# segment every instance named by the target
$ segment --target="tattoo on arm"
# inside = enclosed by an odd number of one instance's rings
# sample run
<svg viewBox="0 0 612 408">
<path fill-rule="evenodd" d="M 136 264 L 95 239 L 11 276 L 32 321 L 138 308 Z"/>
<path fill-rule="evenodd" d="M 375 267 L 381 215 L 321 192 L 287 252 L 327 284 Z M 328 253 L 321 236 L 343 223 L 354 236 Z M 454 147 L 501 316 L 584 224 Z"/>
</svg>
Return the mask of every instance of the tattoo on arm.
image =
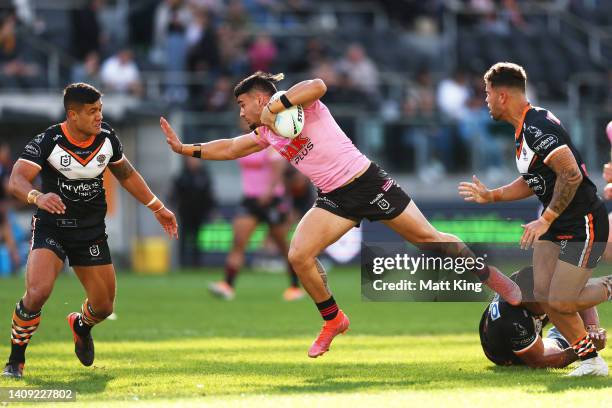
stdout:
<svg viewBox="0 0 612 408">
<path fill-rule="evenodd" d="M 130 162 L 126 159 L 125 159 L 114 165 L 112 163 L 109 168 L 116 178 L 120 181 L 127 179 L 135 171 L 133 167 Z"/>
<path fill-rule="evenodd" d="M 322 264 L 318 259 L 319 258 L 315 258 L 316 266 L 324 284 L 326 290 L 329 295 L 331 295 L 331 291 L 329 288 L 328 283 L 328 279 L 327 274 Z"/>
<path fill-rule="evenodd" d="M 573 199 L 583 177 L 576 161 L 570 149 L 568 148 L 560 151 L 551 159 L 549 165 L 557 175 L 553 195 L 550 203 L 548 207 L 560 215 L 567 207 Z"/>
</svg>

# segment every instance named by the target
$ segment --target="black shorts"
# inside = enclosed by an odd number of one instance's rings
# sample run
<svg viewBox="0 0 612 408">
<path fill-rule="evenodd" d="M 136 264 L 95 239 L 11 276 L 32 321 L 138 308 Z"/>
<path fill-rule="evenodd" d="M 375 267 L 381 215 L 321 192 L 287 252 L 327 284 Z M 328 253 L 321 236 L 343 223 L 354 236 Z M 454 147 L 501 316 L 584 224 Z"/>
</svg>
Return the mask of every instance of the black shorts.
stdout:
<svg viewBox="0 0 612 408">
<path fill-rule="evenodd" d="M 64 231 L 60 228 L 39 224 L 35 218 L 32 224 L 32 233 L 31 250 L 42 248 L 48 249 L 54 252 L 63 263 L 68 258 L 70 266 L 84 266 L 107 265 L 112 263 L 110 252 L 107 242 L 107 236 L 102 227 L 95 230 L 97 237 L 91 239 L 83 240 L 79 237 L 90 235 L 95 231 L 88 231 L 81 235 L 79 230 L 68 231 Z"/>
<path fill-rule="evenodd" d="M 284 223 L 287 219 L 289 211 L 289 205 L 282 197 L 274 197 L 268 205 L 260 205 L 256 198 L 248 198 L 244 198 L 238 211 L 238 215 L 249 215 L 255 217 L 260 222 L 266 223 L 269 225 L 279 225 Z"/>
<path fill-rule="evenodd" d="M 563 261 L 579 267 L 591 269 L 595 267 L 601 258 L 606 248 L 609 230 L 608 215 L 605 206 L 603 203 L 594 210 L 581 218 L 576 218 L 569 221 L 555 221 L 546 233 L 539 239 L 553 242 L 557 244 L 561 247 L 559 259 Z"/>
<path fill-rule="evenodd" d="M 382 169 L 374 163 L 371 163 L 368 169 L 360 176 L 349 184 L 327 193 L 319 192 L 313 207 L 321 208 L 339 216 L 352 220 L 358 223 L 364 218 L 373 221 L 392 219 L 400 215 L 410 202 L 410 198 L 394 180 Z"/>
</svg>

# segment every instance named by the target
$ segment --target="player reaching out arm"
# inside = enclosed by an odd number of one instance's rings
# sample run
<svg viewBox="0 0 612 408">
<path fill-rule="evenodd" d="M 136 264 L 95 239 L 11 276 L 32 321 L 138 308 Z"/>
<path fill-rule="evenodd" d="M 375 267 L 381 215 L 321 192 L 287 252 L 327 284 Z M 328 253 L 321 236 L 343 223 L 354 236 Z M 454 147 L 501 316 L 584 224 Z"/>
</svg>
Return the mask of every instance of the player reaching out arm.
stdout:
<svg viewBox="0 0 612 408">
<path fill-rule="evenodd" d="M 270 100 L 277 91 L 275 84 L 284 76 L 258 72 L 239 82 L 233 91 L 240 109 L 240 115 L 253 131 L 247 135 L 200 144 L 184 145 L 165 119 L 161 117 L 161 127 L 172 150 L 178 153 L 213 160 L 235 159 L 260 150 L 270 145 L 299 171 L 309 178 L 318 189 L 318 197 L 313 207 L 304 216 L 298 225 L 290 246 L 288 257 L 304 288 L 311 297 L 325 322 L 319 335 L 308 351 L 309 357 L 317 357 L 327 352 L 334 337 L 348 329 L 349 319 L 338 306 L 327 285 L 327 275 L 316 257 L 325 249 L 366 218 L 372 221 L 381 221 L 408 241 L 418 246 L 435 246 L 448 256 L 461 257 L 475 257 L 470 249 L 455 236 L 438 231 L 430 224 L 404 190 L 382 169 L 372 162 L 356 148 L 335 121 L 328 108 L 319 99 L 326 93 L 326 85 L 319 79 L 303 81 L 291 87 L 277 100 Z M 480 280 L 514 304 L 520 303 L 521 297 L 518 286 L 494 267 L 484 266 L 472 270 Z M 274 127 L 277 113 L 296 105 L 303 105 L 305 118 L 302 132 L 292 140 L 275 134 Z"/>
</svg>

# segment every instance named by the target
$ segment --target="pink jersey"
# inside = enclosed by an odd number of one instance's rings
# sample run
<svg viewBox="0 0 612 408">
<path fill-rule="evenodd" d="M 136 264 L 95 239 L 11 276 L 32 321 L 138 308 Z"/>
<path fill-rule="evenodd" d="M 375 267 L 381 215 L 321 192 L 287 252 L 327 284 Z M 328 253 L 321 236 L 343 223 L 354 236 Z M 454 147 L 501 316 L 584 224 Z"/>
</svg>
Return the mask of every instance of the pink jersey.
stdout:
<svg viewBox="0 0 612 408">
<path fill-rule="evenodd" d="M 610 121 L 607 126 L 606 129 L 607 135 L 610 142 L 612 145 L 612 121 Z"/>
<path fill-rule="evenodd" d="M 244 196 L 250 198 L 257 198 L 262 196 L 267 192 L 273 177 L 273 162 L 284 159 L 272 149 L 265 149 L 238 159 L 241 170 L 242 182 Z M 284 195 L 285 190 L 281 177 L 273 192 L 274 196 L 279 197 Z"/>
<path fill-rule="evenodd" d="M 338 125 L 325 105 L 318 100 L 305 110 L 305 123 L 302 133 L 294 139 L 290 139 L 279 136 L 272 132 L 268 127 L 263 126 L 250 134 L 259 145 L 264 146 L 271 145 L 277 151 L 297 169 L 311 180 L 313 184 L 325 193 L 329 192 L 343 185 L 366 167 L 369 163 L 368 158 L 359 151 Z"/>
</svg>

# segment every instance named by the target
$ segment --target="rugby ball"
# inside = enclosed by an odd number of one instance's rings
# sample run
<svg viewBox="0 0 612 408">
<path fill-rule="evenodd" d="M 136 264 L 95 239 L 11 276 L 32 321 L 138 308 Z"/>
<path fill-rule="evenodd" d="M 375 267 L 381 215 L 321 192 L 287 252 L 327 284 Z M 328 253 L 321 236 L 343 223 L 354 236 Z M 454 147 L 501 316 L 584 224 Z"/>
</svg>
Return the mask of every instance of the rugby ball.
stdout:
<svg viewBox="0 0 612 408">
<path fill-rule="evenodd" d="M 303 107 L 300 105 L 295 105 L 290 108 L 283 110 L 276 115 L 275 126 L 278 135 L 284 137 L 291 139 L 295 138 L 302 132 L 305 122 L 305 117 Z M 279 97 L 287 91 L 279 91 L 271 97 L 271 101 L 277 100 Z"/>
</svg>

